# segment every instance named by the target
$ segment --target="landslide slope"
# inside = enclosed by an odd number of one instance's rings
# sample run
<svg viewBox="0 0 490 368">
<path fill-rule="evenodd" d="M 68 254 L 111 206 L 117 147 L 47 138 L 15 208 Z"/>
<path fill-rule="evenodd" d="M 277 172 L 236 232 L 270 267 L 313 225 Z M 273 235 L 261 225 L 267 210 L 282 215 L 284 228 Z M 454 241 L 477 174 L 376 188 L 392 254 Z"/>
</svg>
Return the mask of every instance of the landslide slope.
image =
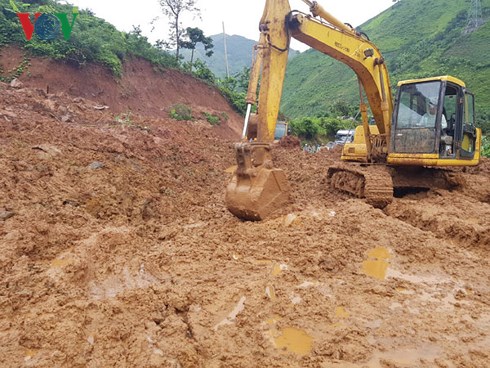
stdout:
<svg viewBox="0 0 490 368">
<path fill-rule="evenodd" d="M 410 194 L 395 201 L 383 211 L 366 205 L 363 201 L 329 191 L 324 182 L 325 167 L 338 161 L 339 152 L 304 153 L 297 148 L 273 148 L 276 164 L 285 169 L 291 184 L 293 202 L 269 220 L 257 223 L 239 221 L 226 211 L 223 193 L 234 163 L 232 127 L 212 126 L 204 119 L 184 122 L 157 115 L 161 111 L 142 109 L 142 114 L 134 112 L 129 120 L 116 119 L 117 112 L 99 108 L 104 103 L 123 112 L 133 99 L 103 99 L 118 90 L 104 87 L 104 93 L 92 96 L 99 73 L 78 90 L 84 97 L 70 95 L 70 89 L 58 91 L 52 72 L 34 80 L 38 86 L 15 88 L 0 83 L 0 324 L 0 366 L 5 367 L 33 366 L 40 367 L 360 367 L 485 367 L 490 365 L 490 309 L 489 270 L 490 162 L 485 159 L 479 168 L 459 172 L 462 184 L 457 190 Z M 190 81 L 185 97 L 191 102 L 207 98 L 196 94 L 202 86 Z M 211 96 L 209 102 L 199 103 L 199 108 L 221 110 L 220 100 Z M 73 71 L 69 78 L 82 81 L 90 76 Z M 175 90 L 167 93 L 177 95 L 181 76 L 177 76 Z"/>
<path fill-rule="evenodd" d="M 205 113 L 215 115 L 221 118 L 221 123 L 217 130 L 229 138 L 237 137 L 241 131 L 242 118 L 235 112 L 227 101 L 220 93 L 218 89 L 191 76 L 174 69 L 158 69 L 145 60 L 137 57 L 127 58 L 123 65 L 123 73 L 121 77 L 116 77 L 106 68 L 95 64 L 79 67 L 48 58 L 28 56 L 27 51 L 11 46 L 0 49 L 0 65 L 7 75 L 23 65 L 23 72 L 19 79 L 27 87 L 40 89 L 49 94 L 58 94 L 62 93 L 76 97 L 86 98 L 92 100 L 101 107 L 107 107 L 107 111 L 116 115 L 133 113 L 154 117 L 168 117 L 169 113 L 178 103 L 192 107 L 194 118 L 205 119 Z M 29 61 L 25 67 L 25 60 Z"/>
</svg>

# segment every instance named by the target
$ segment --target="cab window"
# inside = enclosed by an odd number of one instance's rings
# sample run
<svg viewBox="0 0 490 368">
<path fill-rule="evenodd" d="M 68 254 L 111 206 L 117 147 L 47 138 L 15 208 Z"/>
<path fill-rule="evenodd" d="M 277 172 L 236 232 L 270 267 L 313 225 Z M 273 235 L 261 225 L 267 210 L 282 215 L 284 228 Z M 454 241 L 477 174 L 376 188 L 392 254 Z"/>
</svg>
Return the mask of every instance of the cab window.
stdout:
<svg viewBox="0 0 490 368">
<path fill-rule="evenodd" d="M 474 97 L 472 94 L 466 93 L 465 92 L 464 121 L 465 125 L 469 125 L 474 126 L 475 122 L 474 121 Z"/>
</svg>

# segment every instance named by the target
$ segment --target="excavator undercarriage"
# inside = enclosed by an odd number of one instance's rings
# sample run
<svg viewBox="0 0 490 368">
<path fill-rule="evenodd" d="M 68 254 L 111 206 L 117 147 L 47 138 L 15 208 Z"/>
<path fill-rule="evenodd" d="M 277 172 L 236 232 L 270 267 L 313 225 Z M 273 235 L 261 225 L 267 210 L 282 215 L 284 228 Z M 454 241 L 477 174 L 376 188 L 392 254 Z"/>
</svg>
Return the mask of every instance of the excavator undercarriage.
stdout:
<svg viewBox="0 0 490 368">
<path fill-rule="evenodd" d="M 383 208 L 392 202 L 394 196 L 402 196 L 406 194 L 437 189 L 451 190 L 456 188 L 462 184 L 462 178 L 458 173 L 448 169 L 417 167 L 393 167 L 382 164 L 350 164 L 342 164 L 329 167 L 327 171 L 327 183 L 333 189 L 348 193 L 358 198 L 365 199 L 366 202 L 377 208 Z"/>
</svg>

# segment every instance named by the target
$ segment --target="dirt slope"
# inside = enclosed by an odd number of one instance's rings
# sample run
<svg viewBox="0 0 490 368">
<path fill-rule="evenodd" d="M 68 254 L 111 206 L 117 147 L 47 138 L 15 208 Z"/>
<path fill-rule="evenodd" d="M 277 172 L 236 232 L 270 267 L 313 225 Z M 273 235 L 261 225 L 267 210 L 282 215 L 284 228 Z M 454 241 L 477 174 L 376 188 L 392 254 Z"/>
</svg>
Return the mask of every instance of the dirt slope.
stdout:
<svg viewBox="0 0 490 368">
<path fill-rule="evenodd" d="M 204 121 L 179 122 L 163 117 L 134 114 L 130 122 L 116 122 L 113 112 L 95 109 L 102 101 L 76 98 L 63 92 L 46 96 L 43 91 L 26 88 L 18 90 L 0 86 L 0 366 L 5 367 L 403 367 L 485 367 L 490 365 L 490 309 L 489 268 L 490 164 L 487 159 L 479 168 L 462 173 L 465 185 L 452 192 L 440 191 L 397 198 L 383 212 L 353 198 L 328 191 L 322 179 L 327 166 L 338 160 L 338 152 L 323 151 L 312 156 L 293 148 L 275 148 L 276 164 L 286 170 L 292 186 L 294 202 L 283 213 L 260 223 L 241 222 L 229 214 L 224 207 L 224 189 L 230 175 L 227 169 L 234 164 L 231 133 Z M 190 93 L 190 101 L 199 98 Z"/>
<path fill-rule="evenodd" d="M 80 68 L 66 63 L 62 63 L 51 59 L 31 57 L 28 64 L 19 79 L 24 83 L 24 87 L 29 87 L 43 90 L 51 94 L 65 93 L 71 96 L 85 98 L 93 101 L 100 106 L 107 106 L 110 112 L 118 114 L 131 112 L 143 115 L 147 117 L 168 117 L 168 113 L 175 104 L 185 104 L 192 107 L 194 116 L 201 117 L 203 112 L 219 115 L 224 114 L 230 119 L 221 126 L 220 132 L 228 130 L 228 138 L 235 137 L 241 133 L 242 118 L 235 112 L 216 88 L 212 87 L 176 70 L 169 69 L 164 71 L 158 70 L 145 60 L 137 58 L 131 59 L 124 64 L 123 77 L 115 78 L 108 69 L 95 65 L 90 65 Z M 13 75 L 14 71 L 22 65 L 26 57 L 23 51 L 15 47 L 10 46 L 0 49 L 0 63 L 5 75 Z"/>
</svg>

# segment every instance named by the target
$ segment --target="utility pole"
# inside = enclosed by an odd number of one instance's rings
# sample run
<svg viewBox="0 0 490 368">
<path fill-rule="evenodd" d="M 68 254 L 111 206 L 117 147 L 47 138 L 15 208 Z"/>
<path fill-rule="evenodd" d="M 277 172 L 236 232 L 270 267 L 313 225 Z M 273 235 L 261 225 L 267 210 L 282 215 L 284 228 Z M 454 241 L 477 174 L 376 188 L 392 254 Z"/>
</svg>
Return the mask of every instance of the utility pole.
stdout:
<svg viewBox="0 0 490 368">
<path fill-rule="evenodd" d="M 471 8 L 468 14 L 468 23 L 465 30 L 465 33 L 470 33 L 474 31 L 483 24 L 482 17 L 482 13 L 481 0 L 472 0 L 471 3 Z"/>
<path fill-rule="evenodd" d="M 229 68 L 228 61 L 227 48 L 226 37 L 224 21 L 222 22 L 223 32 L 224 47 L 224 51 L 226 70 L 226 75 L 228 79 L 229 77 Z"/>
</svg>

